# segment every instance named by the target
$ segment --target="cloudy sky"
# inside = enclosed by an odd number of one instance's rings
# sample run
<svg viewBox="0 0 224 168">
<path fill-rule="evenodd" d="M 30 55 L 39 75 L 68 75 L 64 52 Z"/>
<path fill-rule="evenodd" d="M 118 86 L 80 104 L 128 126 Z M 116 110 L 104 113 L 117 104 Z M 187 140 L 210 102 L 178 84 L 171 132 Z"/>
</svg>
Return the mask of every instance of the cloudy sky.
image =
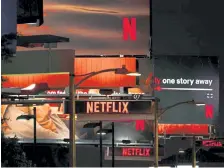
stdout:
<svg viewBox="0 0 224 168">
<path fill-rule="evenodd" d="M 133 55 L 136 54 L 140 55 L 147 54 L 149 37 L 149 0 L 62 0 L 44 0 L 44 24 L 40 27 L 33 27 L 26 25 L 19 25 L 17 31 L 24 35 L 51 34 L 70 38 L 70 42 L 65 44 L 60 44 L 58 48 L 75 49 L 77 55 L 114 54 L 129 54 Z M 123 41 L 122 20 L 125 17 L 135 17 L 137 22 L 137 41 Z"/>
</svg>

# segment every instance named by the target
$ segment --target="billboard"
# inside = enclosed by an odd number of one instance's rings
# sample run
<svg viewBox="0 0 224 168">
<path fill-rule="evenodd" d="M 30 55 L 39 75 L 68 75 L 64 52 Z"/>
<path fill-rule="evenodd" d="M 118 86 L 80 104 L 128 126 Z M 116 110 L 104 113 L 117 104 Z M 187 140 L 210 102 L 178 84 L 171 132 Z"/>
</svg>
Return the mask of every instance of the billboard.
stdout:
<svg viewBox="0 0 224 168">
<path fill-rule="evenodd" d="M 76 119 L 76 140 L 91 140 L 98 139 L 97 130 L 99 128 L 84 128 L 84 125 L 89 122 L 91 118 L 97 118 L 93 120 L 95 122 L 99 121 L 102 114 L 104 114 L 103 128 L 108 129 L 110 126 L 114 116 L 118 119 L 114 119 L 115 125 L 115 140 L 118 141 L 126 138 L 126 136 L 132 137 L 132 140 L 145 139 L 143 134 L 141 133 L 146 130 L 141 128 L 141 125 L 136 125 L 135 120 L 131 120 L 129 115 L 136 114 L 144 114 L 148 115 L 151 106 L 150 102 L 138 102 L 120 101 L 122 102 L 114 101 L 90 101 L 77 101 L 76 106 L 76 110 L 77 114 Z M 24 119 L 18 119 L 19 116 L 24 115 L 33 115 L 33 107 L 36 107 L 36 114 L 37 116 L 36 121 L 37 135 L 37 139 L 56 139 L 61 140 L 69 138 L 69 116 L 65 103 L 47 103 L 43 105 L 33 106 L 28 106 L 19 104 L 13 105 L 2 105 L 1 107 L 2 129 L 6 137 L 17 137 L 21 139 L 32 139 L 33 137 L 34 122 L 33 119 L 28 120 Z M 110 135 L 105 135 L 104 140 L 110 140 Z M 94 107 L 91 103 L 95 103 Z M 123 121 L 121 116 L 121 115 L 123 115 Z M 78 115 L 81 114 L 81 117 Z"/>
<path fill-rule="evenodd" d="M 74 0 L 58 1 L 44 0 L 44 25 L 37 27 L 31 27 L 27 25 L 18 25 L 18 32 L 24 35 L 30 35 L 51 34 L 70 38 L 70 43 L 58 44 L 58 48 L 63 49 L 73 49 L 76 51 L 76 55 L 128 55 L 146 55 L 149 51 L 149 0 L 112 0 L 114 1 L 107 0 L 101 1 L 103 0 L 85 1 L 80 0 L 72 1 Z"/>
<path fill-rule="evenodd" d="M 214 124 L 218 116 L 219 106 L 219 80 L 218 61 L 218 57 L 187 57 L 175 56 L 171 57 L 163 56 L 159 56 L 155 61 L 155 69 L 154 71 L 155 75 L 154 82 L 155 96 L 160 98 L 160 108 L 166 108 L 181 102 L 191 101 L 194 100 L 195 104 L 182 103 L 179 105 L 172 108 L 164 113 L 161 118 L 161 123 L 184 124 Z"/>
<path fill-rule="evenodd" d="M 18 87 L 23 88 L 35 83 L 48 83 L 49 89 L 66 88 L 69 84 L 69 76 L 67 72 L 70 72 L 72 69 L 76 75 L 75 79 L 75 83 L 77 83 L 90 73 L 99 71 L 107 69 L 122 68 L 123 65 L 125 65 L 126 69 L 131 72 L 136 72 L 136 58 L 76 58 L 74 59 L 70 57 L 67 59 L 61 57 L 63 53 L 71 56 L 71 50 L 54 50 L 54 58 L 56 57 L 57 59 L 52 60 L 52 64 L 51 69 L 58 73 L 45 73 L 49 65 L 45 58 L 49 59 L 45 54 L 47 51 L 38 51 L 20 52 L 25 55 L 24 59 L 20 59 L 16 60 L 11 64 L 6 66 L 4 70 L 4 74 L 9 74 L 4 76 L 7 80 L 3 83 L 3 87 Z M 103 88 L 126 87 L 132 87 L 136 85 L 136 77 L 132 76 L 117 74 L 113 72 L 106 72 L 94 76 L 88 79 L 81 84 L 80 87 L 97 88 Z M 27 61 L 27 57 L 30 54 L 35 54 L 35 57 L 28 57 L 34 63 L 29 65 L 24 66 L 24 61 Z M 20 74 L 18 74 L 18 69 L 20 69 Z M 44 58 L 40 59 L 41 54 Z M 71 65 L 71 59 L 74 62 Z M 27 72 L 31 73 L 35 74 L 27 74 Z M 15 69 L 11 67 L 16 67 Z M 43 65 L 40 67 L 39 65 Z"/>
</svg>

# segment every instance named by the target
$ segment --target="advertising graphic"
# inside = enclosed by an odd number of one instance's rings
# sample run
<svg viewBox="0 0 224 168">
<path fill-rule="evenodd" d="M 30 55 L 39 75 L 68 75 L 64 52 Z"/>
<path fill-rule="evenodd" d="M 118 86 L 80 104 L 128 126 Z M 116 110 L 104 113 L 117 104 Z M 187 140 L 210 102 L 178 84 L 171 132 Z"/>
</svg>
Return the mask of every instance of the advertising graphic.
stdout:
<svg viewBox="0 0 224 168">
<path fill-rule="evenodd" d="M 100 70 L 122 68 L 122 65 L 125 65 L 127 70 L 131 72 L 136 72 L 136 58 L 75 58 L 74 65 L 75 68 L 74 71 L 77 76 L 75 79 L 75 84 L 77 83 L 85 77 L 85 74 L 91 74 L 89 73 L 100 71 Z M 3 87 L 17 87 L 24 88 L 32 84 L 39 83 L 47 83 L 50 90 L 51 89 L 56 89 L 65 88 L 69 86 L 69 74 L 64 71 L 60 73 L 51 73 L 19 74 L 15 75 L 15 73 L 3 76 L 8 80 L 3 83 Z M 116 74 L 112 70 L 112 72 L 101 73 L 90 78 L 81 84 L 80 87 L 97 88 L 101 88 L 106 87 L 104 88 L 127 87 L 132 87 L 136 85 L 136 77 L 132 76 L 129 76 L 125 74 Z M 67 66 L 66 64 L 64 65 L 61 61 L 62 66 Z"/>
<path fill-rule="evenodd" d="M 149 51 L 149 1 L 147 0 L 104 0 L 105 1 L 99 0 L 90 1 L 76 0 L 58 1 L 44 0 L 44 24 L 40 27 L 33 27 L 26 25 L 18 25 L 18 32 L 24 35 L 33 35 L 50 34 L 69 38 L 71 42 L 67 43 L 58 44 L 58 48 L 63 49 L 76 49 L 74 54 L 79 55 L 146 55 Z"/>
<path fill-rule="evenodd" d="M 194 100 L 196 102 L 192 104 L 187 103 L 183 103 L 168 110 L 162 115 L 161 119 L 161 123 L 184 124 L 215 124 L 215 120 L 217 119 L 219 109 L 218 105 L 219 99 L 219 75 L 218 70 L 217 57 L 182 57 L 176 56 L 170 57 L 162 56 L 155 60 L 154 81 L 155 96 L 160 99 L 160 107 L 163 108 L 174 105 L 181 102 L 185 102 Z M 151 79 L 149 74 L 149 79 L 153 80 Z"/>
</svg>

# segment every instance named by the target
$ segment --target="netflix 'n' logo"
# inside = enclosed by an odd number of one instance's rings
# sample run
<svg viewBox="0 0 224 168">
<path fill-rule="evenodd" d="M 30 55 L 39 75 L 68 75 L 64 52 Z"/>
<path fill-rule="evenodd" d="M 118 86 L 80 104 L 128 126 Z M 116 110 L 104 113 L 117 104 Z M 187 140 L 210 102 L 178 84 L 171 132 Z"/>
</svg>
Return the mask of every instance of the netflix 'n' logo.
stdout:
<svg viewBox="0 0 224 168">
<path fill-rule="evenodd" d="M 214 112 L 213 105 L 206 104 L 205 107 L 205 117 L 208 119 L 213 119 L 213 114 Z"/>
<path fill-rule="evenodd" d="M 132 19 L 127 18 L 123 18 L 123 40 L 129 40 L 129 36 L 131 41 L 135 41 L 137 39 L 136 30 L 136 18 L 130 18 Z"/>
</svg>

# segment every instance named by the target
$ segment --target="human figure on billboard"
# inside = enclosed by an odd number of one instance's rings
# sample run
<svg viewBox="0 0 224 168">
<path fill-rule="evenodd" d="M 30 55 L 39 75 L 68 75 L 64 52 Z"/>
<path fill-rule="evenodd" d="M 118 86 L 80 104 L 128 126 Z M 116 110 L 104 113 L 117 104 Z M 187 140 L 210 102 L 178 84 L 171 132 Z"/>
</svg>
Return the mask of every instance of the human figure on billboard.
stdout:
<svg viewBox="0 0 224 168">
<path fill-rule="evenodd" d="M 48 105 L 50 104 L 46 104 L 42 106 L 36 106 L 37 111 L 36 112 L 37 121 L 36 125 L 37 137 L 39 139 L 60 139 L 69 138 L 69 130 L 67 126 L 65 124 L 59 117 L 57 113 L 53 110 L 50 109 L 52 108 Z M 18 107 L 15 105 L 9 105 L 4 109 L 2 108 L 4 122 L 3 125 L 3 129 L 5 136 L 10 137 L 25 138 L 29 139 L 29 138 L 33 139 L 33 127 L 34 129 L 33 119 L 28 120 L 22 119 L 17 121 L 17 117 L 21 115 L 25 115 L 32 114 L 33 112 L 33 107 Z"/>
</svg>

